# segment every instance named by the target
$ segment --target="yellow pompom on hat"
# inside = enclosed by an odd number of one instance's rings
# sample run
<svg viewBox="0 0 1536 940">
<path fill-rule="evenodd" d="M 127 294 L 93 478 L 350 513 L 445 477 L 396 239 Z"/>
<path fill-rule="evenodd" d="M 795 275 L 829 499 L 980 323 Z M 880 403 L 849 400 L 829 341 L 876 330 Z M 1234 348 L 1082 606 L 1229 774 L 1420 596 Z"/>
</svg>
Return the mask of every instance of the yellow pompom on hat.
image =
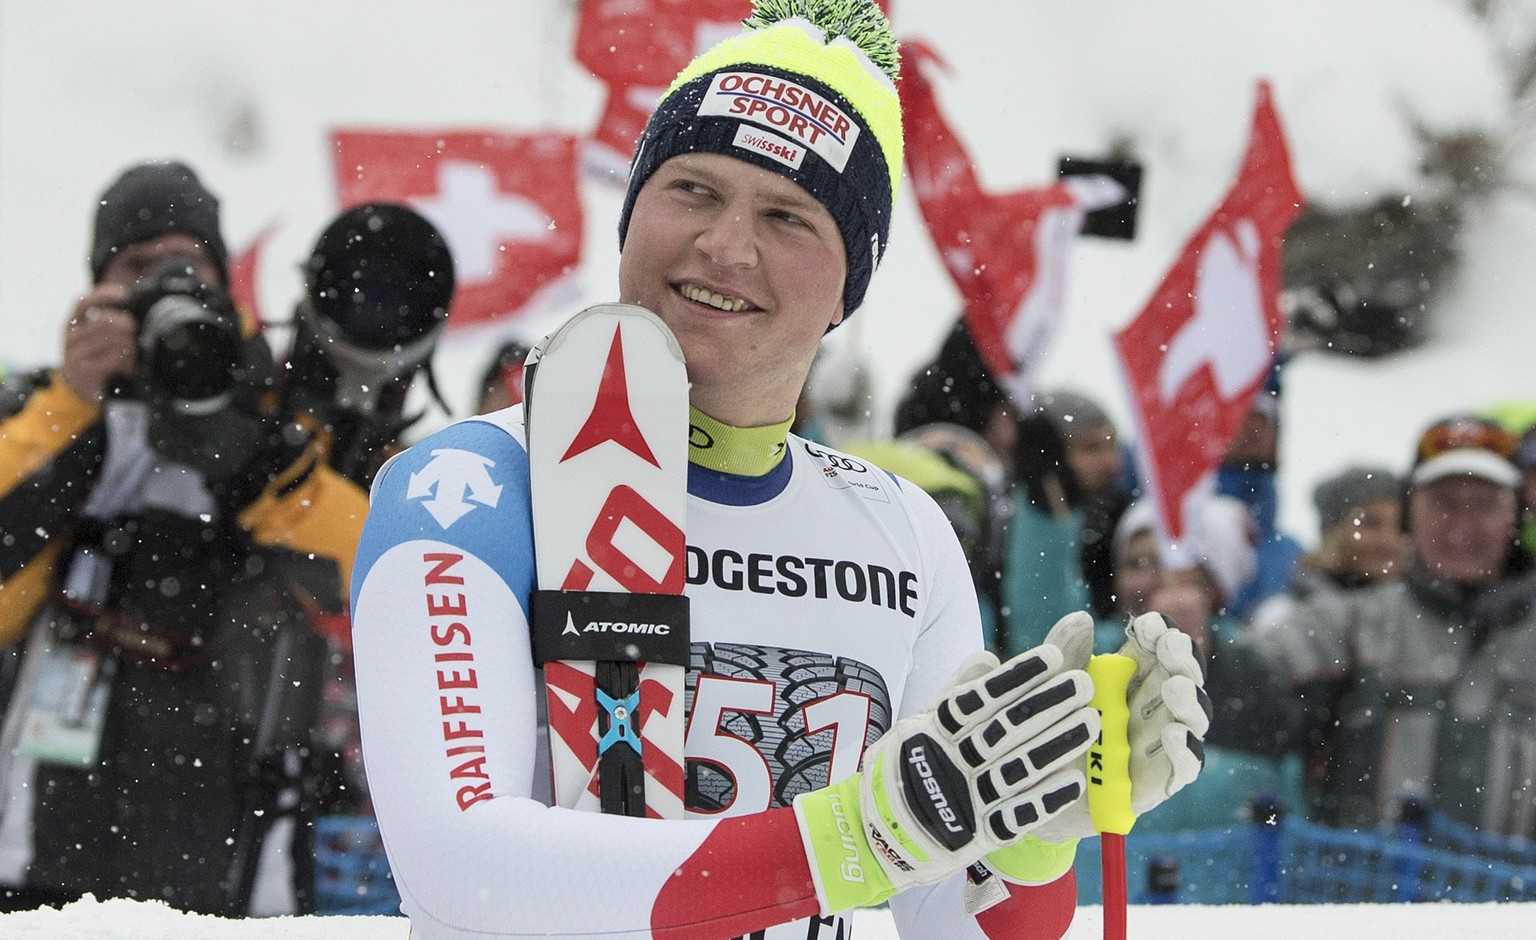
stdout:
<svg viewBox="0 0 1536 940">
<path fill-rule="evenodd" d="M 649 120 L 637 144 L 618 229 L 622 248 L 637 194 L 651 174 L 670 157 L 689 152 L 717 153 L 741 159 L 790 178 L 825 206 L 838 225 L 845 246 L 848 271 L 844 295 L 844 314 L 852 314 L 862 302 L 871 276 L 884 253 L 903 157 L 901 109 L 895 83 L 899 75 L 899 49 L 888 21 L 872 0 L 756 0 L 742 32 L 698 56 L 678 75 Z"/>
</svg>

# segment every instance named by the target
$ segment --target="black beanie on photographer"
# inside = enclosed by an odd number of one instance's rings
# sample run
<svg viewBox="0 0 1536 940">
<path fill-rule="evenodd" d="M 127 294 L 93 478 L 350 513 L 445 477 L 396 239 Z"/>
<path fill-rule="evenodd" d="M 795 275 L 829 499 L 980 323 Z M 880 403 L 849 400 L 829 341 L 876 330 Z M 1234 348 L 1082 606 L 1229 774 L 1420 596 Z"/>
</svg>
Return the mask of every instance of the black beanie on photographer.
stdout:
<svg viewBox="0 0 1536 940">
<path fill-rule="evenodd" d="M 95 218 L 90 263 L 93 282 L 98 282 L 117 249 L 175 232 L 185 233 L 199 239 L 205 244 L 227 283 L 227 251 L 220 230 L 219 201 L 201 182 L 191 168 L 181 162 L 145 163 L 129 168 L 101 195 Z"/>
</svg>

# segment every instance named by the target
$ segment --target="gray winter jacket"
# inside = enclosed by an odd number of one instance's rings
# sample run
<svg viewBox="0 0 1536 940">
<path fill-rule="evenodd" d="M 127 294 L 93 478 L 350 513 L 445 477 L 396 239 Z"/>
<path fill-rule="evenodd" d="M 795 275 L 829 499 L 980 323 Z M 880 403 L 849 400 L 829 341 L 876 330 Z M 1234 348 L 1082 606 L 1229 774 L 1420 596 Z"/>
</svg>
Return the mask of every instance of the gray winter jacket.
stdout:
<svg viewBox="0 0 1536 940">
<path fill-rule="evenodd" d="M 1494 588 L 1476 590 L 1411 572 L 1406 580 L 1342 593 L 1320 594 L 1299 606 L 1287 623 L 1248 635 L 1212 658 L 1210 683 L 1216 714 L 1210 739 L 1213 743 L 1274 754 L 1295 750 L 1310 756 L 1309 799 L 1314 819 L 1335 825 L 1368 826 L 1393 817 L 1405 798 L 1418 797 L 1451 817 L 1490 832 L 1536 837 L 1536 590 L 1536 576 L 1511 576 Z"/>
</svg>

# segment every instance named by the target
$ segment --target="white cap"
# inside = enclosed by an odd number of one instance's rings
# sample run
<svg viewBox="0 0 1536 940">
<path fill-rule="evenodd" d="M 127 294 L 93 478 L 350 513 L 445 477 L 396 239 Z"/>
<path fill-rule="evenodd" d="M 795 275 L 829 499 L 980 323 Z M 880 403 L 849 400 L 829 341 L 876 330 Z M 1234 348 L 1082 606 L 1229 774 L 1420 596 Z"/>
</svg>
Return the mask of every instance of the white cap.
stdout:
<svg viewBox="0 0 1536 940">
<path fill-rule="evenodd" d="M 1420 486 L 1451 476 L 1473 476 L 1507 488 L 1516 489 L 1521 485 L 1522 473 L 1513 463 L 1486 449 L 1474 448 L 1463 448 L 1444 452 L 1418 465 L 1412 472 L 1411 485 Z"/>
<path fill-rule="evenodd" d="M 1200 567 L 1205 569 L 1227 603 L 1257 574 L 1256 529 L 1244 503 L 1230 496 L 1207 494 L 1196 498 L 1186 517 L 1184 538 L 1177 542 L 1164 542 L 1155 506 L 1149 498 L 1138 499 L 1124 512 L 1113 536 L 1116 555 L 1123 554 L 1131 538 L 1143 531 L 1151 531 L 1158 537 L 1160 560 L 1167 569 L 1178 570 Z"/>
</svg>

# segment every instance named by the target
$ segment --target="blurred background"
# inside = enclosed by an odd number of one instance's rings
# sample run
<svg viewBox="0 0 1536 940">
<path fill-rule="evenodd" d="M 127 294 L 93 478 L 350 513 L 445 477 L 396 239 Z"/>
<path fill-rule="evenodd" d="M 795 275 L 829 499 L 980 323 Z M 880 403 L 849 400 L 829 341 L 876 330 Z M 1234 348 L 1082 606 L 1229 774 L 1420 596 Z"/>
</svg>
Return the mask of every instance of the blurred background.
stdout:
<svg viewBox="0 0 1536 940">
<path fill-rule="evenodd" d="M 1300 535 L 1317 531 L 1309 493 L 1319 478 L 1350 460 L 1405 466 L 1418 428 L 1442 413 L 1536 396 L 1528 371 L 1536 324 L 1525 308 L 1536 293 L 1536 156 L 1531 99 L 1536 67 L 1536 3 L 1529 0 L 1169 0 L 1153 5 L 890 0 L 898 35 L 923 39 L 949 66 L 933 78 L 941 105 L 988 189 L 1007 191 L 1047 184 L 1061 156 L 1133 158 L 1145 168 L 1134 240 L 1078 239 L 1068 278 L 1062 329 L 1038 379 L 1091 392 L 1123 423 L 1130 410 L 1109 337 L 1139 311 L 1182 245 L 1231 185 L 1247 136 L 1256 80 L 1270 80 L 1308 209 L 1291 231 L 1283 275 L 1293 322 L 1281 404 L 1281 526 Z M 610 88 L 574 55 L 584 5 L 574 0 L 463 0 L 431 5 L 393 0 L 267 0 L 259 5 L 160 0 L 152 4 L 98 4 L 75 0 L 0 0 L 0 362 L 18 368 L 55 362 L 63 316 L 87 283 L 86 250 L 95 197 L 124 166 L 143 159 L 184 158 L 223 201 L 226 237 L 235 252 L 262 241 L 252 288 L 276 345 L 303 284 L 297 267 L 343 202 L 333 133 L 556 135 L 579 147 L 580 256 L 520 307 L 474 323 L 451 322 L 436 355 L 437 376 L 454 415 L 468 414 L 479 377 L 501 338 L 536 339 L 583 305 L 613 299 L 622 156 L 593 142 Z M 960 311 L 960 299 L 937 256 L 908 190 L 898 201 L 891 246 L 860 314 L 828 339 L 828 353 L 868 368 L 867 418 L 878 433 L 911 373 L 932 355 Z M 468 249 L 470 223 L 437 217 L 457 256 Z M 448 420 L 416 385 L 427 415 L 415 435 Z"/>
</svg>

